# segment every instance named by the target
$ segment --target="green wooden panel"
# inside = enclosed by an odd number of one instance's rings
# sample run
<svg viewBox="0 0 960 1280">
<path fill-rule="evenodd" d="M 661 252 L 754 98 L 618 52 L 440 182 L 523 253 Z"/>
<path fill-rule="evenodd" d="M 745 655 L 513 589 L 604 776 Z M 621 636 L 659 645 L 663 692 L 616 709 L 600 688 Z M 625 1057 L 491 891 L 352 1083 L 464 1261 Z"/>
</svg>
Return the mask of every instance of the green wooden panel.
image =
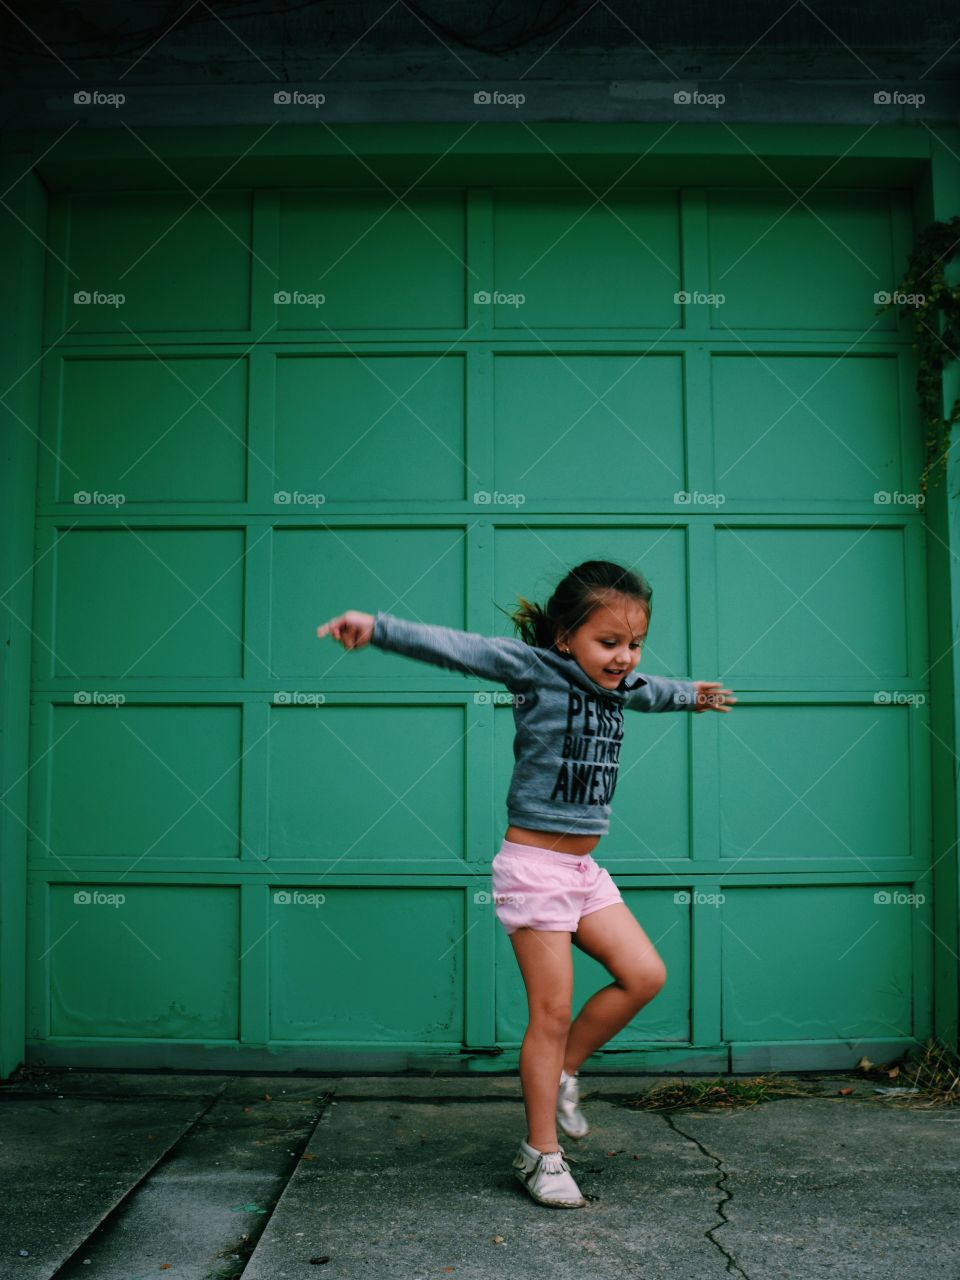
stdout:
<svg viewBox="0 0 960 1280">
<path fill-rule="evenodd" d="M 463 684 L 467 677 L 371 647 L 350 652 L 336 645 L 317 645 L 316 625 L 349 607 L 375 612 L 380 609 L 414 619 L 463 628 L 465 588 L 463 527 L 406 527 L 399 522 L 377 527 L 280 528 L 274 535 L 271 582 L 271 666 L 278 677 L 304 676 L 319 680 L 346 679 L 367 687 L 371 680 L 394 677 Z"/>
<path fill-rule="evenodd" d="M 598 202 L 589 190 L 572 185 L 545 193 L 538 189 L 501 189 L 494 194 L 495 290 L 502 295 L 525 295 L 521 305 L 505 301 L 494 304 L 497 328 L 565 328 L 577 331 L 590 328 L 668 327 L 681 323 L 680 308 L 673 296 L 681 287 L 678 194 L 673 190 L 611 190 Z"/>
<path fill-rule="evenodd" d="M 771 677 L 788 689 L 794 676 L 873 680 L 875 689 L 891 678 L 907 675 L 907 593 L 903 532 L 896 527 L 856 528 L 795 527 L 773 528 L 721 527 L 716 534 L 720 667 L 729 681 L 740 675 Z"/>
<path fill-rule="evenodd" d="M 55 342 L 63 330 L 72 326 L 71 333 L 145 333 L 184 330 L 248 329 L 250 317 L 251 192 L 235 190 L 208 191 L 200 204 L 186 191 L 151 191 L 81 192 L 56 198 L 66 204 L 63 213 L 68 229 L 67 275 L 57 273 L 52 277 L 46 340 Z M 121 305 L 75 301 L 76 293 L 125 296 Z"/>
<path fill-rule="evenodd" d="M 590 501 L 598 505 L 656 499 L 685 487 L 682 364 L 679 356 L 631 355 L 500 356 L 495 362 L 495 489 L 500 493 L 519 496 L 518 507 L 526 501 L 561 503 Z"/>
<path fill-rule="evenodd" d="M 50 885 L 47 924 L 48 937 L 43 962 L 47 969 L 51 1035 L 170 1039 L 236 1039 L 238 1032 L 238 985 L 239 901 L 236 889 L 174 885 L 136 885 L 119 882 Z"/>
<path fill-rule="evenodd" d="M 82 691 L 80 705 L 55 705 L 50 716 L 50 746 L 45 756 L 46 793 L 36 793 L 30 855 L 49 853 L 69 861 L 76 857 L 116 857 L 135 861 L 145 856 L 187 860 L 212 857 L 235 858 L 239 855 L 241 712 L 236 706 L 104 705 L 96 701 L 99 691 Z"/>
<path fill-rule="evenodd" d="M 904 1036 L 912 1034 L 913 931 L 920 927 L 915 906 L 899 899 L 910 889 L 876 882 L 866 884 L 726 889 L 723 907 L 723 1038 L 755 1041 Z"/>
<path fill-rule="evenodd" d="M 723 304 L 708 308 L 713 329 L 774 328 L 818 330 L 841 329 L 888 334 L 896 332 L 897 319 L 892 309 L 879 315 L 874 293 L 894 288 L 904 264 L 894 254 L 891 227 L 897 210 L 909 204 L 902 193 L 820 189 L 806 193 L 799 202 L 787 189 L 768 192 L 753 189 L 709 192 L 710 293 L 725 295 Z"/>
<path fill-rule="evenodd" d="M 55 472 L 41 498 L 101 511 L 119 494 L 125 502 L 240 502 L 246 497 L 247 368 L 244 360 L 233 357 L 188 358 L 167 356 L 161 360 L 144 353 L 142 357 L 66 359 L 52 371 L 61 375 L 53 394 L 60 420 L 47 428 L 56 439 L 55 453 L 46 455 L 45 475 Z"/>
<path fill-rule="evenodd" d="M 602 842 L 601 858 L 610 869 L 654 871 L 662 867 L 665 859 L 686 859 L 694 856 L 690 818 L 691 782 L 689 764 L 691 735 L 695 732 L 689 714 L 651 715 L 627 712 L 625 716 L 625 735 L 621 750 L 615 805 L 612 809 L 609 832 Z"/>
<path fill-rule="evenodd" d="M 464 364 L 462 356 L 365 356 L 284 356 L 277 363 L 276 418 L 276 487 L 282 495 L 277 504 L 303 510 L 304 502 L 343 502 L 451 500 L 464 499 Z M 320 495 L 320 500 L 297 498 L 297 494 Z"/>
<path fill-rule="evenodd" d="M 332 705 L 278 707 L 270 713 L 269 853 L 273 857 L 367 858 L 385 860 L 394 871 L 406 861 L 463 856 L 464 829 L 464 713 L 461 705 L 433 706 L 421 701 L 421 705 Z"/>
<path fill-rule="evenodd" d="M 279 280 L 273 288 L 291 298 L 276 307 L 276 320 L 281 329 L 462 327 L 465 313 L 465 215 L 463 191 L 434 191 L 420 187 L 406 194 L 401 204 L 386 191 L 345 190 L 327 191 L 289 190 L 281 193 L 279 213 Z M 310 295 L 323 295 L 323 303 L 310 299 Z"/>
<path fill-rule="evenodd" d="M 713 429 L 715 434 L 716 488 L 729 502 L 741 499 L 793 500 L 811 503 L 858 499 L 873 503 L 875 493 L 912 492 L 916 476 L 904 476 L 901 469 L 899 375 L 896 357 L 781 355 L 767 353 L 761 360 L 745 355 L 721 355 L 712 360 Z"/>
<path fill-rule="evenodd" d="M 243 533 L 237 529 L 77 528 L 63 535 L 57 544 L 53 604 L 56 638 L 42 635 L 37 657 L 41 672 L 48 666 L 56 644 L 54 675 L 76 679 L 93 677 L 240 676 L 242 669 L 241 609 L 243 593 Z"/>
<path fill-rule="evenodd" d="M 690 1012 L 690 987 L 692 979 L 690 960 L 691 933 L 689 893 L 685 902 L 683 890 L 641 889 L 620 885 L 624 900 L 641 924 L 667 968 L 667 981 L 658 994 L 609 1043 L 612 1048 L 618 1049 L 662 1042 L 685 1042 L 691 1039 Z M 527 1000 L 510 938 L 500 929 L 497 942 L 497 1038 L 506 1043 L 522 1041 L 527 1021 Z M 574 1015 L 592 994 L 612 981 L 607 969 L 578 948 L 573 948 L 573 1009 Z"/>
<path fill-rule="evenodd" d="M 904 704 L 827 706 L 771 706 L 744 706 L 733 731 L 721 735 L 719 759 L 722 795 L 749 797 L 749 803 L 724 805 L 721 828 L 721 854 L 742 866 L 759 857 L 803 857 L 820 866 L 832 859 L 855 858 L 864 867 L 877 859 L 911 856 L 911 798 L 913 778 L 908 718 L 917 712 Z"/>
<path fill-rule="evenodd" d="M 338 888 L 320 884 L 316 889 L 278 885 L 271 894 L 270 927 L 270 983 L 271 1039 L 298 1043 L 318 1040 L 346 1043 L 459 1043 L 463 1037 L 464 984 L 463 939 L 465 930 L 463 894 L 453 889 Z"/>
</svg>

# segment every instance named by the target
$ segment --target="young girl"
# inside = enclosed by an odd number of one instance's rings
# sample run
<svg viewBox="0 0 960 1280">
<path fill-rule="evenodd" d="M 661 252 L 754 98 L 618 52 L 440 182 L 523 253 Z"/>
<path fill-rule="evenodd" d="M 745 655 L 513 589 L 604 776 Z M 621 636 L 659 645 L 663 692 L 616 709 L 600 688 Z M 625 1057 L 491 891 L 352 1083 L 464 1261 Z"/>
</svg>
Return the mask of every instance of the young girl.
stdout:
<svg viewBox="0 0 960 1280">
<path fill-rule="evenodd" d="M 665 966 L 609 875 L 591 856 L 602 834 L 606 833 L 618 770 L 624 711 L 727 710 L 737 699 L 718 682 L 677 680 L 634 674 L 651 618 L 652 590 L 642 575 L 607 561 L 588 561 L 574 568 L 560 583 L 544 608 L 523 600 L 511 617 L 522 638 L 491 637 L 403 620 L 390 614 L 349 611 L 317 627 L 318 638 L 329 634 L 347 649 L 372 645 L 504 684 L 513 694 L 515 767 L 507 799 L 509 825 L 492 865 L 494 911 L 511 939 L 526 989 L 530 1020 L 521 1046 L 519 1066 L 528 1130 L 513 1162 L 516 1175 L 537 1202 L 550 1207 L 580 1207 L 587 1204 L 572 1176 L 556 1128 L 580 1140 L 590 1128 L 579 1107 L 577 1071 L 583 1062 L 622 1028 L 658 993 L 666 978 Z M 572 943 L 604 965 L 615 981 L 594 994 L 571 1024 Z"/>
</svg>

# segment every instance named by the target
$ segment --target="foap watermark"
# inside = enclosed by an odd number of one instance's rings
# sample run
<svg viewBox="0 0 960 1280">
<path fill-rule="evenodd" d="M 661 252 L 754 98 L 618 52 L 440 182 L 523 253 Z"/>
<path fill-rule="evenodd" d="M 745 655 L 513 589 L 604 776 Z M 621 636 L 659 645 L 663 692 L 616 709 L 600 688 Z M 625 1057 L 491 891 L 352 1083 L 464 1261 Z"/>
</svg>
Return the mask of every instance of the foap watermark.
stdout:
<svg viewBox="0 0 960 1280">
<path fill-rule="evenodd" d="M 916 109 L 924 104 L 926 100 L 925 95 L 921 93 L 907 93 L 897 90 L 880 90 L 873 93 L 873 101 L 875 105 L 909 106 Z"/>
<path fill-rule="evenodd" d="M 293 889 L 291 890 L 275 890 L 273 894 L 273 902 L 277 905 L 310 906 L 315 909 L 326 902 L 325 894 Z"/>
<path fill-rule="evenodd" d="M 926 695 L 918 692 L 886 691 L 876 691 L 873 696 L 873 704 L 878 705 L 894 705 L 923 706 L 926 702 Z"/>
<path fill-rule="evenodd" d="M 475 305 L 495 305 L 519 307 L 525 303 L 526 299 L 525 294 L 496 290 L 490 291 L 481 290 L 473 292 L 473 300 Z"/>
<path fill-rule="evenodd" d="M 921 893 L 906 892 L 896 889 L 876 890 L 873 895 L 873 901 L 875 905 L 908 905 L 916 907 L 922 906 L 926 901 L 925 895 Z"/>
<path fill-rule="evenodd" d="M 276 290 L 273 295 L 275 305 L 282 306 L 290 305 L 319 307 L 324 305 L 326 301 L 326 294 L 303 291 L 295 289 L 291 290 Z"/>
<path fill-rule="evenodd" d="M 119 507 L 125 504 L 127 500 L 126 495 L 119 493 L 110 493 L 98 491 L 84 491 L 74 491 L 72 500 L 75 505 L 94 506 L 112 506 Z"/>
<path fill-rule="evenodd" d="M 523 105 L 526 101 L 526 96 L 522 93 L 507 93 L 497 90 L 480 90 L 473 93 L 473 101 L 475 105 L 492 106 L 509 106 L 515 109 Z"/>
<path fill-rule="evenodd" d="M 292 690 L 290 691 L 276 691 L 273 696 L 273 704 L 287 706 L 321 706 L 325 704 L 325 694 Z"/>
<path fill-rule="evenodd" d="M 727 98 L 721 93 L 705 93 L 695 90 L 679 90 L 674 93 L 673 100 L 676 105 L 691 106 L 708 106 L 716 109 L 724 104 Z"/>
<path fill-rule="evenodd" d="M 125 704 L 127 698 L 121 693 L 108 693 L 96 690 L 91 691 L 80 690 L 74 692 L 72 699 L 74 705 L 81 706 L 121 706 Z"/>
<path fill-rule="evenodd" d="M 719 507 L 725 504 L 726 498 L 723 493 L 711 493 L 700 491 L 675 491 L 673 497 L 674 505 L 697 506 L 712 506 Z"/>
<path fill-rule="evenodd" d="M 718 307 L 724 304 L 726 300 L 725 295 L 721 293 L 709 293 L 697 290 L 683 290 L 674 292 L 673 299 L 676 305 L 704 305 Z"/>
<path fill-rule="evenodd" d="M 96 888 L 76 890 L 73 895 L 73 902 L 77 905 L 110 906 L 116 909 L 123 905 L 126 900 L 126 895 L 120 892 L 105 892 Z"/>
<path fill-rule="evenodd" d="M 273 500 L 275 505 L 294 506 L 319 506 L 325 504 L 325 495 L 321 493 L 309 493 L 296 491 L 274 491 Z"/>
<path fill-rule="evenodd" d="M 925 495 L 921 493 L 906 493 L 899 491 L 876 491 L 873 496 L 874 505 L 909 506 L 921 507 L 925 502 Z"/>
<path fill-rule="evenodd" d="M 126 301 L 126 295 L 122 293 L 114 293 L 93 289 L 95 290 L 78 290 L 73 293 L 73 301 L 76 306 L 104 306 L 118 308 L 124 305 Z"/>
<path fill-rule="evenodd" d="M 299 90 L 280 90 L 273 93 L 273 101 L 275 105 L 309 106 L 315 109 L 325 104 L 326 100 L 325 94 L 319 93 L 306 92 Z"/>
<path fill-rule="evenodd" d="M 473 501 L 475 505 L 490 505 L 523 506 L 526 500 L 525 495 L 521 493 L 506 493 L 499 491 L 475 491 L 473 495 Z"/>
<path fill-rule="evenodd" d="M 682 890 L 674 892 L 673 902 L 678 905 L 696 905 L 719 906 L 725 902 L 726 896 L 723 892 L 705 893 L 698 890 L 691 891 Z"/>
<path fill-rule="evenodd" d="M 875 304 L 882 307 L 893 306 L 901 306 L 920 307 L 926 305 L 927 295 L 920 293 L 904 293 L 900 291 L 889 292 L 885 291 L 878 291 L 873 294 Z"/>
<path fill-rule="evenodd" d="M 527 900 L 524 894 L 496 894 L 489 891 L 481 890 L 474 893 L 473 900 L 476 905 L 487 905 L 507 903 L 521 905 Z"/>
<path fill-rule="evenodd" d="M 84 106 L 109 106 L 115 109 L 125 104 L 127 95 L 117 92 L 106 92 L 98 90 L 77 90 L 73 96 L 74 104 Z"/>
<path fill-rule="evenodd" d="M 495 691 L 482 691 L 474 693 L 473 700 L 475 705 L 523 705 L 527 698 L 521 693 L 514 693 L 507 691 L 497 690 Z"/>
</svg>

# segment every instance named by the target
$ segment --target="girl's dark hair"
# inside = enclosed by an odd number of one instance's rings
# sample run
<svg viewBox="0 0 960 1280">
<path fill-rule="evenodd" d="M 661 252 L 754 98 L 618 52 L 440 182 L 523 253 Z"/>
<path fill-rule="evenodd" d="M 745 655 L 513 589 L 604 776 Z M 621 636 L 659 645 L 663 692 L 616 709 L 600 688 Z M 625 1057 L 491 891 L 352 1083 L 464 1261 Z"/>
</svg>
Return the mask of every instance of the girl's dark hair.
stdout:
<svg viewBox="0 0 960 1280">
<path fill-rule="evenodd" d="M 547 649 L 555 647 L 557 632 L 571 633 L 584 623 L 596 606 L 605 602 L 607 596 L 614 592 L 631 598 L 643 606 L 649 619 L 652 609 L 652 589 L 642 574 L 606 560 L 593 560 L 582 563 L 568 573 L 554 590 L 545 607 L 531 602 L 518 595 L 519 607 L 511 612 L 502 609 L 513 622 L 523 640 L 529 645 Z"/>
</svg>

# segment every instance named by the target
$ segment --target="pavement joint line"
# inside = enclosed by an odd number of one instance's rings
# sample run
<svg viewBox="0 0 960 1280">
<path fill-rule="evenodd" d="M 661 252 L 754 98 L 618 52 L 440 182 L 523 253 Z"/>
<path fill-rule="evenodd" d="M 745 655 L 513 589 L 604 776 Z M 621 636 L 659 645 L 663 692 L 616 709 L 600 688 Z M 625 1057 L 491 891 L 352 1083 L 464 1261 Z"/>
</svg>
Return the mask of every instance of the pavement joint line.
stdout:
<svg viewBox="0 0 960 1280">
<path fill-rule="evenodd" d="M 176 1151 L 186 1136 L 195 1130 L 203 1119 L 221 1098 L 226 1084 L 213 1096 L 209 1097 L 169 1148 L 159 1153 L 156 1160 L 145 1169 L 142 1174 L 101 1216 L 97 1222 L 92 1225 L 85 1238 L 57 1267 L 49 1279 L 54 1280 L 77 1262 L 81 1254 L 89 1249 L 94 1238 L 109 1229 L 111 1223 L 133 1197 L 155 1174 L 162 1165 L 172 1160 Z"/>
<path fill-rule="evenodd" d="M 732 1253 L 726 1249 L 721 1241 L 715 1238 L 714 1233 L 729 1223 L 724 1206 L 733 1199 L 733 1192 L 723 1185 L 728 1175 L 723 1166 L 722 1158 L 715 1155 L 706 1148 L 699 1139 L 683 1132 L 675 1123 L 672 1112 L 662 1112 L 663 1118 L 668 1127 L 679 1136 L 695 1145 L 706 1157 L 714 1162 L 718 1175 L 715 1185 L 717 1191 L 722 1196 L 717 1200 L 715 1211 L 721 1221 L 704 1232 L 705 1237 L 719 1250 L 726 1260 L 728 1274 L 735 1273 L 747 1280 L 752 1280 L 742 1269 Z"/>
</svg>

